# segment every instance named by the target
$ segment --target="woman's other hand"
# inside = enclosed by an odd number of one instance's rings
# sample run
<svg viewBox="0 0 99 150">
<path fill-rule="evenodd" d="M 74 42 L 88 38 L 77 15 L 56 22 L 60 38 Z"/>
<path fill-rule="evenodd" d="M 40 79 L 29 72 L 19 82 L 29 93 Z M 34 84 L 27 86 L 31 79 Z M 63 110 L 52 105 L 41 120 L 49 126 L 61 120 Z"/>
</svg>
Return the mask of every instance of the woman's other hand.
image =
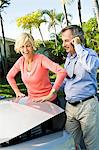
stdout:
<svg viewBox="0 0 99 150">
<path fill-rule="evenodd" d="M 19 90 L 17 93 L 16 91 L 16 97 L 20 97 L 21 99 L 21 97 L 25 97 L 25 94 L 20 92 Z"/>
<path fill-rule="evenodd" d="M 41 102 L 50 101 L 54 95 L 55 94 L 58 92 L 54 89 L 52 89 L 48 95 L 44 96 L 37 100 L 31 100 L 34 102 Z"/>
</svg>

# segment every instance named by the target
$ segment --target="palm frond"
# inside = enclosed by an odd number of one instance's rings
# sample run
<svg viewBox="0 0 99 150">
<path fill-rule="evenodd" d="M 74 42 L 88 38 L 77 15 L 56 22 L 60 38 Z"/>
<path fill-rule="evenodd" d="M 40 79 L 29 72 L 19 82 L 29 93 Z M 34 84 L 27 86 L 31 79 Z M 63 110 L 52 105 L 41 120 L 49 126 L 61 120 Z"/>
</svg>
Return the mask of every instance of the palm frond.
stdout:
<svg viewBox="0 0 99 150">
<path fill-rule="evenodd" d="M 10 4 L 10 0 L 1 0 L 0 10 L 2 10 Z"/>
</svg>

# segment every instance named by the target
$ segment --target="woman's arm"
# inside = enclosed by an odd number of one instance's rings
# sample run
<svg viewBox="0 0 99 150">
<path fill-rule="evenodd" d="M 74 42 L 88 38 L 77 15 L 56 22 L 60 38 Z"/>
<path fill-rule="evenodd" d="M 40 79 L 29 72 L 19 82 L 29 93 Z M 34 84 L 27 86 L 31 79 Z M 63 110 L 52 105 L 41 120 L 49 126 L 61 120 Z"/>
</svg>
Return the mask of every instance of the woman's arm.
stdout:
<svg viewBox="0 0 99 150">
<path fill-rule="evenodd" d="M 20 65 L 19 67 L 20 61 L 18 60 L 13 66 L 10 70 L 7 75 L 7 80 L 10 85 L 14 91 L 16 95 L 16 97 L 22 97 L 26 95 L 22 93 L 21 93 L 17 85 L 15 78 L 16 74 L 20 71 Z"/>
<path fill-rule="evenodd" d="M 43 66 L 56 74 L 56 79 L 52 88 L 53 89 L 54 89 L 52 92 L 52 94 L 54 90 L 57 91 L 58 91 L 60 87 L 63 82 L 64 79 L 67 75 L 67 73 L 65 69 L 63 68 L 58 64 L 52 61 L 48 58 L 46 56 L 42 56 L 42 64 Z"/>
</svg>

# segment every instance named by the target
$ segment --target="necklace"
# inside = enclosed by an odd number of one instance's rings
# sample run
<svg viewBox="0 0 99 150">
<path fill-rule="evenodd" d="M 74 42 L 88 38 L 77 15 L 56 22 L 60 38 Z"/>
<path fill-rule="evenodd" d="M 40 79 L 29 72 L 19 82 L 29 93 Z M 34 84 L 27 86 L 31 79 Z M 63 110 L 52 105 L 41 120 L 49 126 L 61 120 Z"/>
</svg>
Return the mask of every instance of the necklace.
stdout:
<svg viewBox="0 0 99 150">
<path fill-rule="evenodd" d="M 28 76 L 32 76 L 35 72 L 37 68 L 37 65 L 34 60 L 33 63 L 31 65 L 31 69 L 28 68 L 27 71 L 26 71 Z"/>
<path fill-rule="evenodd" d="M 27 71 L 27 75 L 30 76 L 32 75 L 32 72 Z"/>
</svg>

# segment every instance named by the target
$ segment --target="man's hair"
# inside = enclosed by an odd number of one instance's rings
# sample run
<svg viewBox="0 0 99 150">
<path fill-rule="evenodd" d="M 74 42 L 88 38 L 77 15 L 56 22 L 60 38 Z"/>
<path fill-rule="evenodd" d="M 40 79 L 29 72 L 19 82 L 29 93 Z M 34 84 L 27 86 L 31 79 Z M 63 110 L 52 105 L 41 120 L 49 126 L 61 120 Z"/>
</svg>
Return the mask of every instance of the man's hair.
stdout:
<svg viewBox="0 0 99 150">
<path fill-rule="evenodd" d="M 69 26 L 68 26 L 62 29 L 61 33 L 65 32 L 67 30 L 71 30 L 72 33 L 74 37 L 79 37 L 84 44 L 84 33 L 81 27 L 77 25 L 71 25 Z"/>
</svg>

